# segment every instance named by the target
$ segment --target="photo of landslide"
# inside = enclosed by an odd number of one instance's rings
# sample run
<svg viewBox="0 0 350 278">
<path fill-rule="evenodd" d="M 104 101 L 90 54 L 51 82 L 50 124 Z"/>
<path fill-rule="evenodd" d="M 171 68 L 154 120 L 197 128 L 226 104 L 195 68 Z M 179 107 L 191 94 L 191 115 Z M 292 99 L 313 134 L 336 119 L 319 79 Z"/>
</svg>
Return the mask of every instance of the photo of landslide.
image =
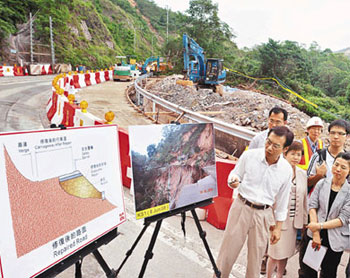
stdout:
<svg viewBox="0 0 350 278">
<path fill-rule="evenodd" d="M 106 213 L 116 208 L 116 207 L 106 200 L 102 198 L 102 192 L 98 192 L 80 173 L 74 173 L 77 175 L 68 175 L 65 179 L 53 178 L 42 181 L 34 182 L 27 179 L 19 172 L 5 149 L 4 153 L 6 165 L 6 171 L 13 227 L 16 246 L 17 257 L 20 257 L 69 232 Z"/>
<path fill-rule="evenodd" d="M 162 130 L 162 137 L 160 141 L 147 146 L 147 155 L 141 154 L 132 150 L 132 162 L 134 185 L 136 211 L 140 211 L 165 204 L 169 204 L 170 210 L 188 205 L 217 196 L 217 194 L 213 124 L 189 124 L 175 125 L 171 125 L 163 125 Z"/>
</svg>

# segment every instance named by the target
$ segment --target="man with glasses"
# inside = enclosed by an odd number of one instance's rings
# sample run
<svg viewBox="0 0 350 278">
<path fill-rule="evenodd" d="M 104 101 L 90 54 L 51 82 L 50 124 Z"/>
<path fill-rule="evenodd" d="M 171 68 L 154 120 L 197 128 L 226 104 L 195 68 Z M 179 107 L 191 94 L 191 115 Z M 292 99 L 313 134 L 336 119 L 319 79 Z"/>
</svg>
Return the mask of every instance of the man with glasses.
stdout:
<svg viewBox="0 0 350 278">
<path fill-rule="evenodd" d="M 276 106 L 269 111 L 268 124 L 268 129 L 265 130 L 259 133 L 254 137 L 253 138 L 250 143 L 248 149 L 264 148 L 268 133 L 272 128 L 279 126 L 285 126 L 287 122 L 288 114 L 288 112 L 284 109 L 280 107 Z M 267 245 L 266 250 L 263 259 L 261 263 L 261 274 L 266 274 L 266 266 L 268 257 L 267 252 L 268 247 Z"/>
<path fill-rule="evenodd" d="M 298 165 L 301 169 L 306 170 L 307 170 L 309 165 L 310 159 L 315 152 L 323 148 L 323 143 L 321 139 L 319 139 L 320 136 L 323 128 L 323 124 L 322 120 L 318 117 L 311 117 L 307 123 L 306 127 L 307 131 L 306 132 L 307 136 L 306 137 L 302 139 L 303 149 L 303 155 L 299 164 Z"/>
<path fill-rule="evenodd" d="M 267 138 L 265 142 L 265 148 L 249 149 L 242 154 L 235 168 L 231 172 L 228 178 L 228 185 L 232 188 L 238 188 L 238 197 L 231 206 L 225 231 L 218 258 L 217 264 L 223 278 L 228 278 L 232 268 L 240 252 L 247 237 L 248 237 L 248 259 L 246 277 L 253 278 L 260 277 L 260 265 L 268 242 L 270 226 L 275 224 L 275 228 L 271 233 L 270 240 L 271 244 L 277 243 L 280 237 L 282 222 L 286 219 L 287 215 L 290 189 L 292 178 L 292 169 L 290 165 L 283 157 L 282 152 L 287 150 L 293 140 L 294 136 L 292 132 L 285 126 L 279 126 L 269 130 Z"/>
<path fill-rule="evenodd" d="M 326 149 L 315 152 L 311 158 L 309 166 L 307 171 L 308 179 L 308 184 L 309 192 L 311 192 L 318 181 L 322 179 L 327 176 L 330 177 L 331 175 L 331 169 L 335 158 L 340 152 L 344 152 L 344 147 L 346 140 L 348 133 L 349 135 L 350 130 L 349 126 L 347 122 L 343 120 L 335 120 L 330 124 L 328 128 L 330 145 Z"/>
<path fill-rule="evenodd" d="M 269 130 L 273 128 L 278 126 L 282 126 L 286 125 L 288 116 L 288 112 L 284 109 L 280 107 L 276 106 L 269 111 L 268 124 L 268 129 L 261 132 L 256 135 L 251 141 L 249 145 L 249 149 L 262 148 L 264 148 L 265 143 Z"/>
</svg>

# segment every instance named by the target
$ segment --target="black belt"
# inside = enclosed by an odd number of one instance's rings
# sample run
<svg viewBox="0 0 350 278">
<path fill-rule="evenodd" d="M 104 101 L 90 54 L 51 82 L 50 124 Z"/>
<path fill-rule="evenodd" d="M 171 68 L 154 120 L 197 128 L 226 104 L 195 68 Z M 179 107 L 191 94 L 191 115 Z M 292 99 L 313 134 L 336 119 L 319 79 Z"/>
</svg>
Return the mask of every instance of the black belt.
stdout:
<svg viewBox="0 0 350 278">
<path fill-rule="evenodd" d="M 262 210 L 266 209 L 270 207 L 269 205 L 257 205 L 253 203 L 252 203 L 239 194 L 238 193 L 238 197 L 241 199 L 243 203 L 252 208 Z"/>
</svg>

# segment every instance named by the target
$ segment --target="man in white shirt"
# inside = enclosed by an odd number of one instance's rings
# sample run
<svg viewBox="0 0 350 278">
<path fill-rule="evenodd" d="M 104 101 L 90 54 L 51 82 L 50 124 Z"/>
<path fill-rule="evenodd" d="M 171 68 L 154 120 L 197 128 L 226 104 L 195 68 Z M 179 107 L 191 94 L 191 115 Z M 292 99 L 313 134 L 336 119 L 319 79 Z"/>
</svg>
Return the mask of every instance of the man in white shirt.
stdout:
<svg viewBox="0 0 350 278">
<path fill-rule="evenodd" d="M 247 237 L 248 237 L 248 260 L 246 277 L 252 278 L 256 278 L 260 277 L 260 266 L 267 244 L 269 236 L 269 227 L 275 224 L 275 228 L 271 233 L 270 242 L 273 244 L 277 243 L 280 237 L 282 222 L 287 218 L 289 195 L 292 177 L 292 169 L 290 165 L 283 157 L 282 152 L 286 150 L 293 141 L 294 135 L 287 127 L 279 126 L 271 129 L 268 134 L 265 144 L 265 148 L 254 149 L 245 151 L 240 158 L 235 168 L 230 174 L 228 178 L 228 185 L 233 188 L 238 188 L 238 197 L 231 206 L 225 231 L 217 262 L 218 267 L 221 272 L 223 278 L 228 278 L 232 268 L 240 252 Z M 275 210 L 273 213 L 272 206 L 275 203 Z"/>
<path fill-rule="evenodd" d="M 282 126 L 286 125 L 288 116 L 288 112 L 284 109 L 280 107 L 276 106 L 269 111 L 268 124 L 268 129 L 261 132 L 254 136 L 249 145 L 249 149 L 262 148 L 264 148 L 266 139 L 268 134 L 269 130 L 277 126 Z"/>
</svg>

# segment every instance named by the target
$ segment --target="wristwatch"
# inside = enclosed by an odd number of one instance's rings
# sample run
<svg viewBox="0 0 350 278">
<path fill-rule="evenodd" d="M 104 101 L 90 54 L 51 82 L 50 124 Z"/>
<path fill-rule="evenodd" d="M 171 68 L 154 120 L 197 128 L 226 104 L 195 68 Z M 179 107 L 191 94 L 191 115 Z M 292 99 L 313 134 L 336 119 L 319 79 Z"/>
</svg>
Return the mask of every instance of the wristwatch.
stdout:
<svg viewBox="0 0 350 278">
<path fill-rule="evenodd" d="M 320 223 L 320 230 L 324 229 L 323 228 L 323 223 Z"/>
</svg>

